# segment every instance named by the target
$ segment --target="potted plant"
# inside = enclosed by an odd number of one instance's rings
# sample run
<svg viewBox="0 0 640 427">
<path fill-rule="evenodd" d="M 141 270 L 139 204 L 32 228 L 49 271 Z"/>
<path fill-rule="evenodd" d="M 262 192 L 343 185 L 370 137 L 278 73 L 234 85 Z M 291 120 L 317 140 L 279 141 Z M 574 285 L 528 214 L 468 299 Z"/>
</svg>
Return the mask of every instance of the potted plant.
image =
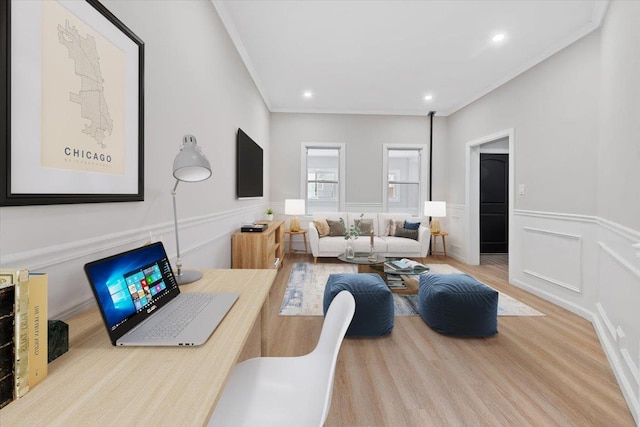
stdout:
<svg viewBox="0 0 640 427">
<path fill-rule="evenodd" d="M 361 232 L 360 228 L 359 223 L 354 223 L 353 225 L 347 226 L 342 217 L 339 220 L 344 230 L 344 237 L 347 243 L 345 253 L 345 257 L 348 259 L 352 259 L 355 257 L 355 253 L 353 241 L 359 237 Z M 360 214 L 360 220 L 364 215 L 365 214 Z"/>
<path fill-rule="evenodd" d="M 272 221 L 274 217 L 274 213 L 272 209 L 270 208 L 269 207 L 266 211 L 266 216 L 268 221 Z"/>
</svg>

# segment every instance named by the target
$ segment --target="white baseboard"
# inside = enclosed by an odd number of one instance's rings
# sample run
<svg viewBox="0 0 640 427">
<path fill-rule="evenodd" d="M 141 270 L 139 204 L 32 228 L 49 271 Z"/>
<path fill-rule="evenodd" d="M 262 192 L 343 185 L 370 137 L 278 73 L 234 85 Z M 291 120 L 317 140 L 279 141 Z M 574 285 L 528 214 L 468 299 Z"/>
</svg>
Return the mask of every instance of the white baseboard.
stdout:
<svg viewBox="0 0 640 427">
<path fill-rule="evenodd" d="M 560 297 L 558 295 L 545 291 L 539 289 L 521 280 L 515 279 L 510 283 L 537 296 L 555 304 L 589 321 L 592 321 L 593 315 L 591 311 L 577 304 Z"/>
<path fill-rule="evenodd" d="M 617 380 L 630 411 L 637 425 L 640 425 L 640 402 L 634 394 L 632 390 L 638 390 L 638 380 L 632 385 L 629 378 L 624 374 L 626 370 L 620 360 L 616 347 L 612 344 L 608 338 L 607 328 L 603 325 L 603 321 L 597 316 L 593 316 L 592 323 L 608 361 Z"/>
</svg>

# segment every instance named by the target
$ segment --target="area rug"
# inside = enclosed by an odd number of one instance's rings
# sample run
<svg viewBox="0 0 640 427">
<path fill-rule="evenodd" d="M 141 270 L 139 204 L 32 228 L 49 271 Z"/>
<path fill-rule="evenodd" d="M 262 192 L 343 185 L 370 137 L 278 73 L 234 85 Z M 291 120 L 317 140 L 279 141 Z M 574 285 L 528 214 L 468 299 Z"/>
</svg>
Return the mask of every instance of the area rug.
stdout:
<svg viewBox="0 0 640 427">
<path fill-rule="evenodd" d="M 317 264 L 309 263 L 294 263 L 292 269 L 279 314 L 283 316 L 323 316 L 323 299 L 325 284 L 330 274 L 349 273 L 357 273 L 356 265 L 343 263 L 339 264 L 321 263 Z M 544 314 L 502 292 L 499 292 L 498 316 L 544 316 Z M 418 311 L 417 295 L 402 295 L 394 294 L 395 316 L 418 316 Z M 430 273 L 443 274 L 461 273 L 461 271 L 447 264 L 430 264 Z"/>
</svg>

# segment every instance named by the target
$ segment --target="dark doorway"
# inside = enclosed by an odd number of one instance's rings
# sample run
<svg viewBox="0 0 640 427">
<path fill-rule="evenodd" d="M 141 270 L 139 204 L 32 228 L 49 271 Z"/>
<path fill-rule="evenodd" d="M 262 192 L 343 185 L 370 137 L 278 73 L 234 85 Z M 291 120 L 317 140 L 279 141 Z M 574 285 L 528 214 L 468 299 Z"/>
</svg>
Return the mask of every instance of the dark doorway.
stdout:
<svg viewBox="0 0 640 427">
<path fill-rule="evenodd" d="M 509 154 L 490 154 L 480 153 L 480 253 L 508 253 L 508 192 Z"/>
</svg>

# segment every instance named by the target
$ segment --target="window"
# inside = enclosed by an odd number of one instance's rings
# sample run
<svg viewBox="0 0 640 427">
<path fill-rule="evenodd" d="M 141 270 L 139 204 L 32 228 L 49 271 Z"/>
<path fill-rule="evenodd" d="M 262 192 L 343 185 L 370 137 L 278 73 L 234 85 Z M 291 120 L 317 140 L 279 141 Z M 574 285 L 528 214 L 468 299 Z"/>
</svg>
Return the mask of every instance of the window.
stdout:
<svg viewBox="0 0 640 427">
<path fill-rule="evenodd" d="M 306 210 L 307 214 L 324 211 L 340 211 L 344 203 L 344 144 L 319 144 L 302 143 L 302 171 L 304 175 L 301 185 L 306 202 Z"/>
<path fill-rule="evenodd" d="M 384 174 L 386 180 L 383 198 L 386 212 L 395 212 L 410 213 L 417 216 L 422 216 L 420 206 L 426 198 L 423 193 L 426 188 L 425 169 L 423 157 L 424 146 L 404 146 L 384 144 Z"/>
<path fill-rule="evenodd" d="M 337 192 L 336 185 L 338 182 L 338 178 L 337 171 L 333 171 L 313 168 L 308 168 L 307 175 L 308 175 L 307 196 L 307 200 L 328 200 L 335 201 L 337 198 Z"/>
</svg>

